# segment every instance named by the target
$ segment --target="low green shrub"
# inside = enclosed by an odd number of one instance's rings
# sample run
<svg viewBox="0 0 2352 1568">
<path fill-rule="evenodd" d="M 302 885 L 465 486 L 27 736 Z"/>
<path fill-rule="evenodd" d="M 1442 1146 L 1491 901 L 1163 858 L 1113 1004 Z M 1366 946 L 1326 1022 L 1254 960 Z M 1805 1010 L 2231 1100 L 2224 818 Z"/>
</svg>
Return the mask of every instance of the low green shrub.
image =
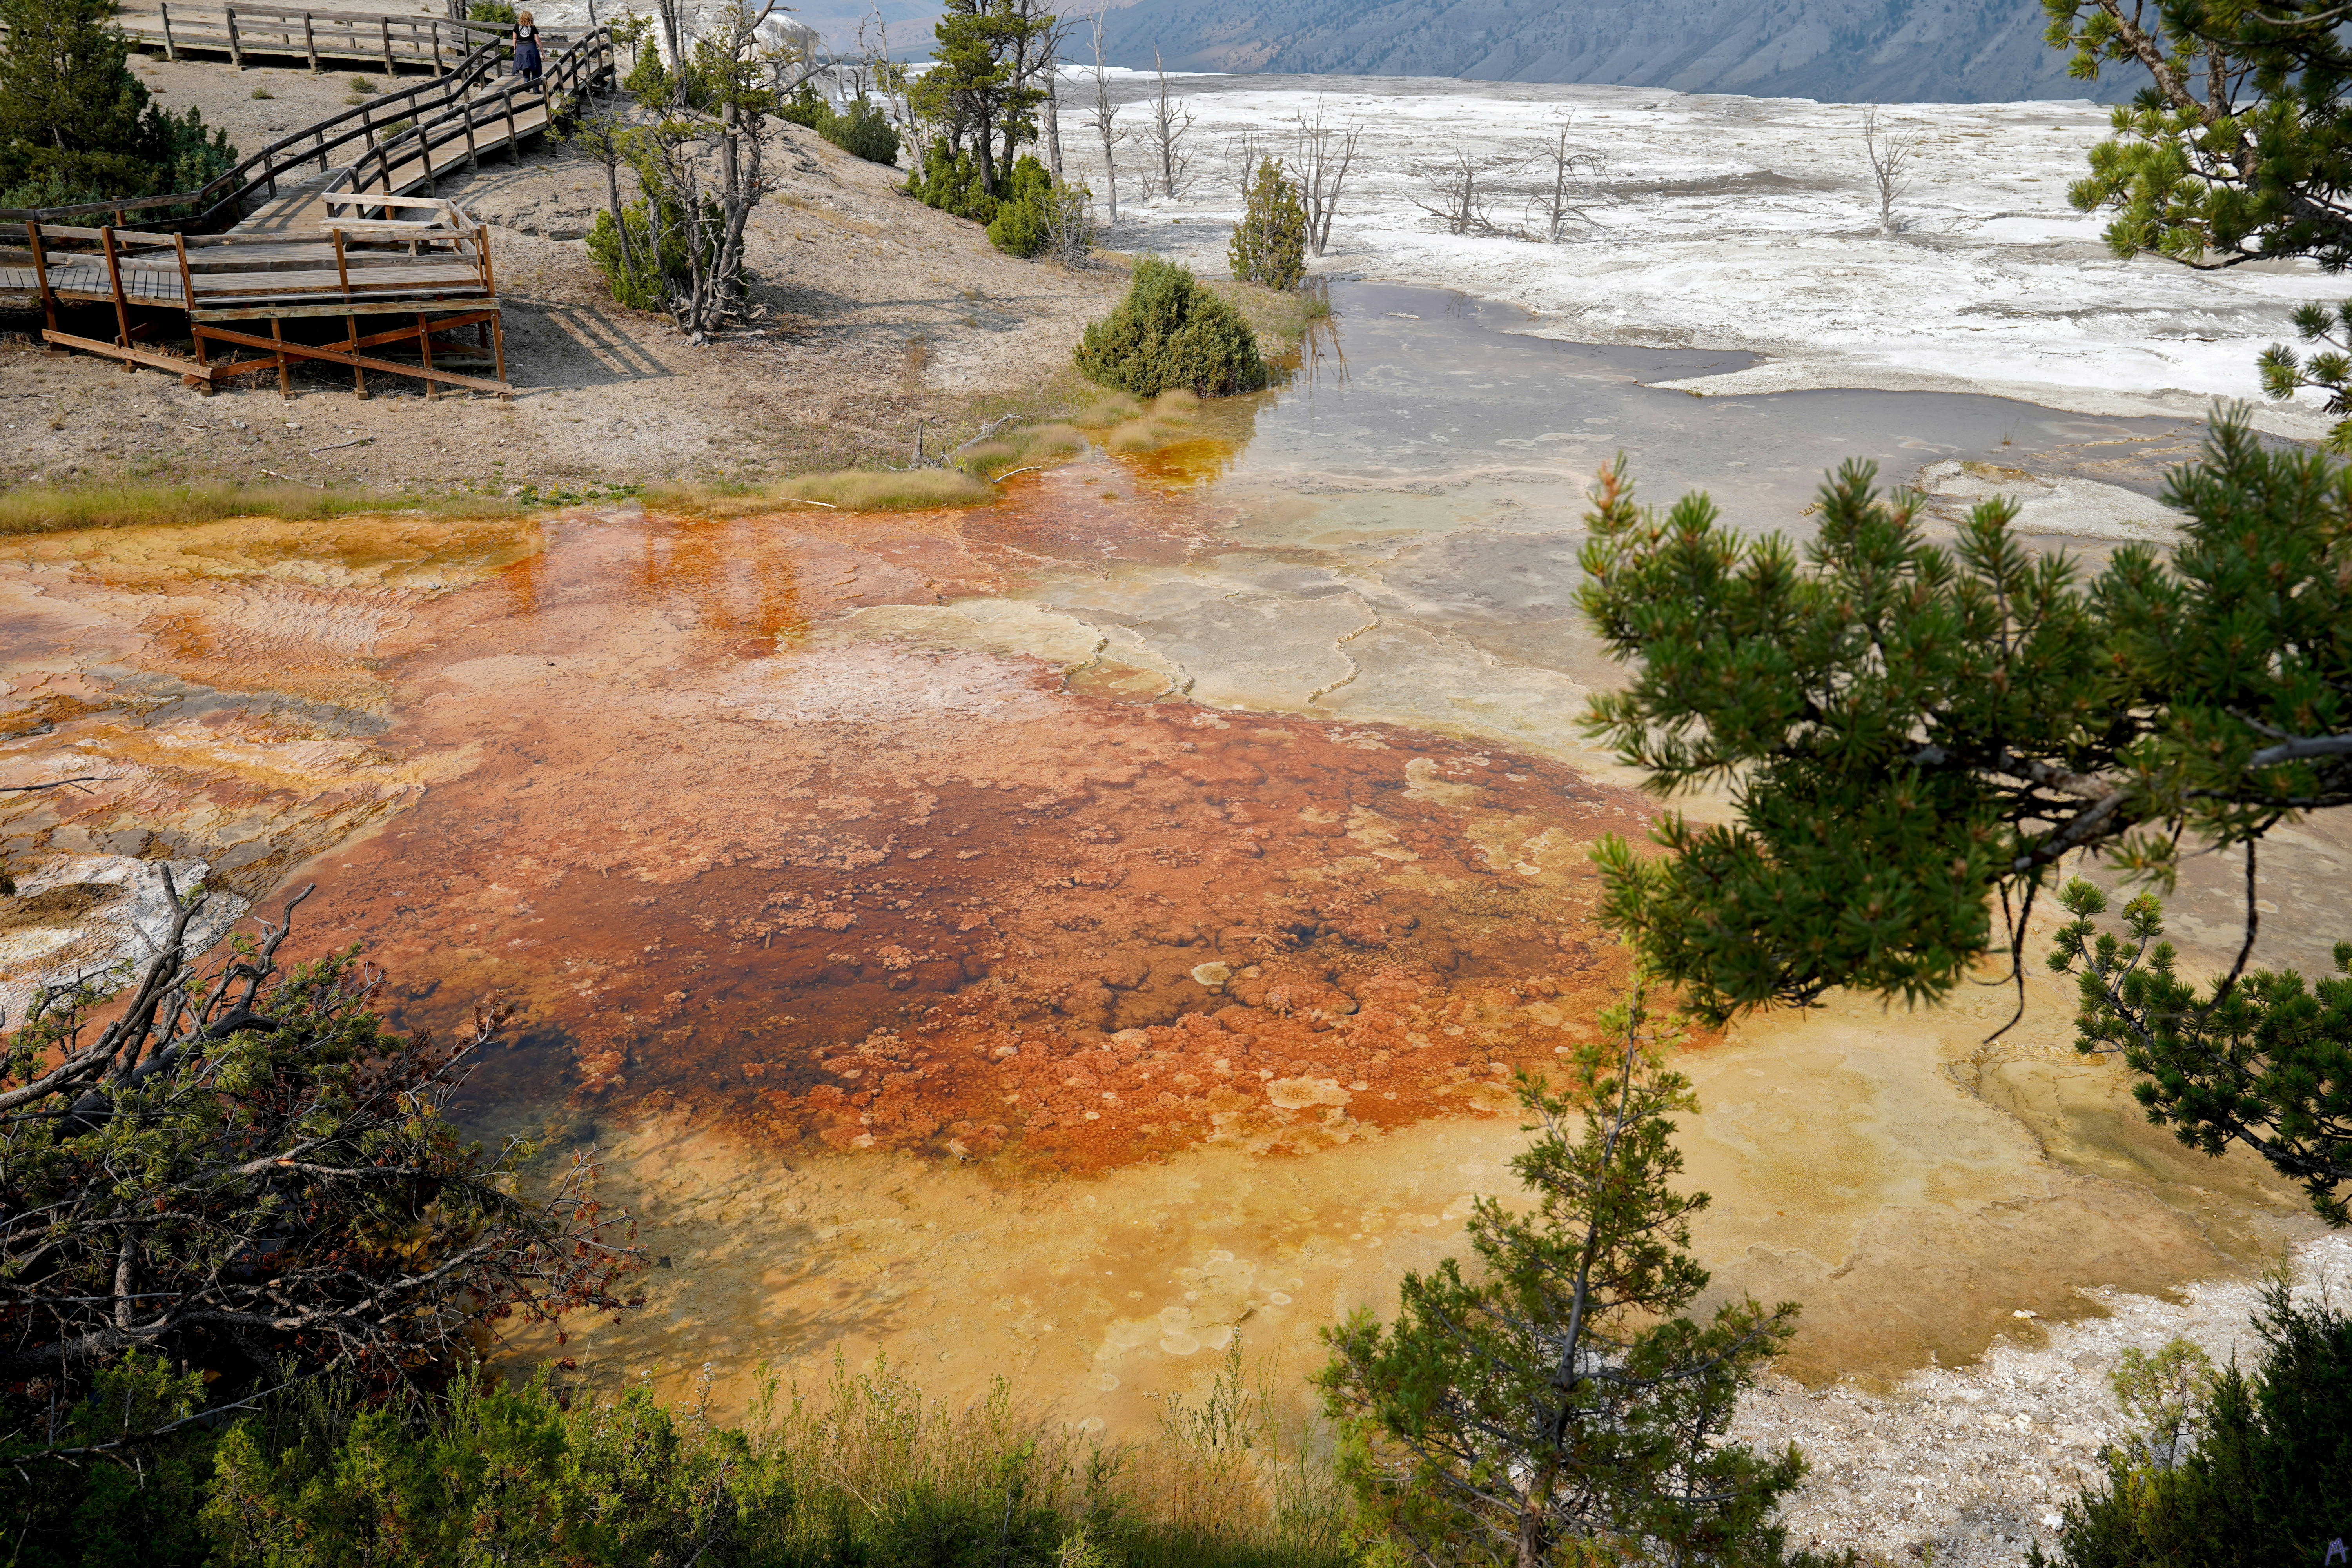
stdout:
<svg viewBox="0 0 2352 1568">
<path fill-rule="evenodd" d="M 1091 249 L 1095 233 L 1088 189 L 1056 182 L 1042 163 L 1031 155 L 1019 159 L 1002 188 L 997 216 L 988 226 L 989 237 L 999 251 L 1024 258 L 1049 257 L 1068 265 L 1082 260 Z"/>
<path fill-rule="evenodd" d="M 1046 247 L 1055 188 L 1050 174 L 1035 157 L 1024 155 L 1000 184 L 997 214 L 986 227 L 994 247 L 1007 254 L 1026 258 L 1037 256 Z"/>
<path fill-rule="evenodd" d="M 998 215 L 999 199 L 983 189 L 977 156 L 970 150 L 952 152 L 944 138 L 935 140 L 919 172 L 910 173 L 905 189 L 928 205 L 985 226 L 992 222 Z"/>
<path fill-rule="evenodd" d="M 817 132 L 834 144 L 865 161 L 895 165 L 900 147 L 899 133 L 881 110 L 861 92 L 845 110 L 837 111 L 805 81 L 778 111 L 780 118 Z"/>
<path fill-rule="evenodd" d="M 1150 258 L 1138 264 L 1129 294 L 1106 320 L 1089 324 L 1074 356 L 1077 370 L 1093 381 L 1148 399 L 1172 389 L 1187 389 L 1205 397 L 1264 388 L 1270 377 L 1250 326 L 1226 300 L 1202 286 L 1185 268 Z"/>
<path fill-rule="evenodd" d="M 604 278 L 613 300 L 629 309 L 650 311 L 658 310 L 666 295 L 661 269 L 655 258 L 656 247 L 647 204 L 643 199 L 625 205 L 617 224 L 609 209 L 599 211 L 585 242 L 591 259 Z"/>
<path fill-rule="evenodd" d="M 94 0 L 15 0 L 4 7 L 8 43 L 0 47 L 0 207 L 37 207 L 197 191 L 236 163 L 238 155 L 221 131 L 208 131 L 195 107 L 177 114 L 152 102 L 148 87 L 127 67 L 130 41 L 111 25 L 112 5 Z M 182 208 L 150 208 L 141 216 L 150 220 L 186 215 Z"/>
<path fill-rule="evenodd" d="M 895 165 L 900 148 L 900 134 L 881 109 L 861 93 L 845 110 L 835 115 L 831 129 L 823 132 L 835 144 L 863 160 L 887 165 Z"/>
<path fill-rule="evenodd" d="M 682 285 L 691 276 L 682 210 L 674 197 L 663 197 L 661 233 L 656 247 L 651 205 L 643 197 L 625 205 L 617 225 L 609 208 L 599 212 L 585 242 L 591 258 L 604 278 L 614 300 L 631 309 L 652 311 L 662 309 L 670 294 L 664 279 Z M 699 230 L 707 237 L 706 267 L 716 267 L 718 204 L 705 196 L 705 218 Z"/>
<path fill-rule="evenodd" d="M 2106 1479 L 2063 1508 L 2057 1559 L 2031 1551 L 2035 1568 L 2138 1568 L 2145 1564 L 2199 1564 L 2205 1568 L 2294 1568 L 2320 1563 L 2333 1541 L 2352 1538 L 2352 1317 L 2326 1300 L 2297 1305 L 2284 1277 L 2273 1277 L 2253 1323 L 2262 1344 L 2251 1376 L 2234 1364 L 2206 1377 L 2166 1377 L 2168 1357 L 2144 1358 L 2118 1373 L 2117 1392 L 2142 1428 L 2104 1453 Z M 2173 1355 L 2178 1371 L 2188 1372 L 2202 1357 Z"/>
</svg>

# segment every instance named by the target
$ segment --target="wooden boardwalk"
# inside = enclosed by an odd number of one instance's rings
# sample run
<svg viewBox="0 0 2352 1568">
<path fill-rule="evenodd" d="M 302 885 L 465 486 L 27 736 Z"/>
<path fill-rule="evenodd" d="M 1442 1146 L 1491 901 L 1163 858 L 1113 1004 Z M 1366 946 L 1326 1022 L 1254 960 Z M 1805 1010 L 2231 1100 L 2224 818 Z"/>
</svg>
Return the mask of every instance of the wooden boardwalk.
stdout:
<svg viewBox="0 0 2352 1568">
<path fill-rule="evenodd" d="M 42 309 L 52 350 L 89 352 L 173 373 L 208 390 L 228 378 L 274 368 L 286 392 L 294 360 L 323 361 L 351 367 L 361 396 L 370 370 L 423 379 L 429 397 L 446 384 L 509 395 L 488 232 L 455 203 L 417 192 L 488 153 L 518 154 L 526 141 L 549 130 L 564 104 L 613 81 L 615 65 L 610 31 L 601 27 L 558 54 L 537 86 L 503 74 L 503 50 L 484 45 L 447 76 L 402 93 L 412 122 L 390 135 L 370 104 L 293 132 L 202 191 L 138 201 L 0 214 L 0 303 Z M 435 341 L 467 328 L 498 372 L 494 381 L 435 364 Z M 110 341 L 64 330 L 61 311 L 109 306 L 115 329 Z M 127 227 L 131 212 L 195 208 L 199 217 Z M 349 164 L 332 168 L 330 154 L 355 142 L 362 148 Z M 207 217 L 229 220 L 226 233 L 187 232 Z M 341 326 L 341 338 L 314 342 L 318 328 Z M 394 347 L 416 353 L 415 361 L 387 357 Z M 111 217 L 92 227 L 73 219 Z M 186 354 L 163 345 L 184 339 Z"/>
</svg>

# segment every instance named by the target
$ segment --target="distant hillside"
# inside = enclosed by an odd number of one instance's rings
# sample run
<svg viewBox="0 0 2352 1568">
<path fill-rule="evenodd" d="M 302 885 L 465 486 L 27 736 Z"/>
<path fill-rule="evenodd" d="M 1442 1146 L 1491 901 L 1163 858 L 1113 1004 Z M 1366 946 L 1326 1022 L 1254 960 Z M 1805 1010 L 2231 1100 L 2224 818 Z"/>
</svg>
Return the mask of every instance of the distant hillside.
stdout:
<svg viewBox="0 0 2352 1568">
<path fill-rule="evenodd" d="M 1142 0 L 1108 16 L 1118 63 L 1148 68 L 1156 46 L 1170 70 L 1460 77 L 1490 80 L 1607 83 L 1836 101 L 1995 101 L 2026 99 L 2124 98 L 2138 84 L 2118 68 L 2086 85 L 2065 76 L 2065 58 L 2041 42 L 2046 17 L 2036 0 Z"/>
</svg>

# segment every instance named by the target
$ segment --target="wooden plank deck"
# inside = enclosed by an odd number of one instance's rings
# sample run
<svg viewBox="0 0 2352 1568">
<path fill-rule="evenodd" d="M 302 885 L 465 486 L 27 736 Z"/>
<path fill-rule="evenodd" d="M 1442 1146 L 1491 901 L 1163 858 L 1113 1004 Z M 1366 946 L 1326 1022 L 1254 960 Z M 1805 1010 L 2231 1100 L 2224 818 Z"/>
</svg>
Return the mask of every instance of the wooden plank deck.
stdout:
<svg viewBox="0 0 2352 1568">
<path fill-rule="evenodd" d="M 518 154 L 525 142 L 550 130 L 554 100 L 611 81 L 615 68 L 610 30 L 602 28 L 550 61 L 546 80 L 535 89 L 504 74 L 498 52 L 477 46 L 451 76 L 403 91 L 412 127 L 386 142 L 370 120 L 341 113 L 270 145 L 205 191 L 122 205 L 123 208 L 177 203 L 206 215 L 243 215 L 226 234 L 165 234 L 122 227 L 125 214 L 112 204 L 6 214 L 0 223 L 0 302 L 43 309 L 48 344 L 173 372 L 198 387 L 274 367 L 287 393 L 292 363 L 304 360 L 348 366 L 362 396 L 367 371 L 421 378 L 430 397 L 445 384 L 510 395 L 488 231 L 455 204 L 430 195 L 435 183 L 494 153 Z M 436 360 L 435 337 L 470 327 L 497 371 L 494 381 L 459 374 Z M 163 343 L 143 343 L 157 310 L 184 320 L 193 352 L 185 358 Z M 65 331 L 64 307 L 111 306 L 110 339 Z M 316 45 L 320 12 L 236 6 L 309 28 L 305 47 Z M 365 150 L 341 168 L 323 168 L 334 148 L 365 141 Z M 396 344 L 415 350 L 414 363 L 364 352 Z M 338 318 L 345 321 L 341 342 L 315 341 Z M 362 334 L 362 317 L 390 328 Z"/>
</svg>

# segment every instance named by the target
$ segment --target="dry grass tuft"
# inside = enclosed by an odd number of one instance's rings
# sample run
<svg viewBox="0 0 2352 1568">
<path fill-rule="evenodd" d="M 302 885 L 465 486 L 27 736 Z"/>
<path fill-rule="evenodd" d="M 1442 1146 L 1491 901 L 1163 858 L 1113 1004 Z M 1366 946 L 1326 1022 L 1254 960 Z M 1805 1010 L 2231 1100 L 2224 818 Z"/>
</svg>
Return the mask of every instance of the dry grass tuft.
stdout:
<svg viewBox="0 0 2352 1568">
<path fill-rule="evenodd" d="M 1189 390 L 1179 389 L 1161 394 L 1139 416 L 1118 425 L 1100 439 L 1108 450 L 1132 454 L 1158 449 L 1187 437 L 1199 417 L 1202 401 Z"/>
<path fill-rule="evenodd" d="M 1286 1418 L 1271 1372 L 1246 1378 L 1235 1340 L 1207 1395 L 1195 1401 L 1170 1396 L 1155 1439 L 1105 1444 L 1047 1407 L 1017 1401 L 1001 1378 L 985 1398 L 961 1405 L 931 1398 L 878 1356 L 870 1371 L 856 1373 L 836 1354 L 835 1375 L 821 1399 L 769 1393 L 754 1404 L 753 1449 L 784 1458 L 793 1495 L 814 1504 L 813 1513 L 911 1499 L 967 1500 L 993 1520 L 1010 1495 L 1108 1538 L 1096 1543 L 1129 1568 L 1346 1568 L 1350 1514 L 1342 1486 L 1308 1430 Z"/>
<path fill-rule="evenodd" d="M 226 481 L 206 484 L 103 483 L 71 487 L 26 487 L 0 493 L 0 535 L 61 531 L 83 529 L 204 522 L 241 516 L 316 519 L 396 509 L 400 504 L 380 494 L 362 491 L 322 491 L 292 485 L 250 487 Z"/>
<path fill-rule="evenodd" d="M 736 517 L 777 510 L 883 511 L 977 505 L 994 500 L 998 492 L 983 479 L 954 468 L 920 468 L 905 471 L 846 469 L 785 479 L 767 485 L 730 488 L 682 481 L 646 486 L 643 500 L 650 510 L 709 517 Z"/>
<path fill-rule="evenodd" d="M 996 494 L 992 485 L 955 469 L 920 468 L 903 472 L 852 469 L 786 479 L 771 488 L 771 493 L 785 498 L 824 502 L 843 510 L 870 511 L 974 505 L 993 500 Z"/>
</svg>

